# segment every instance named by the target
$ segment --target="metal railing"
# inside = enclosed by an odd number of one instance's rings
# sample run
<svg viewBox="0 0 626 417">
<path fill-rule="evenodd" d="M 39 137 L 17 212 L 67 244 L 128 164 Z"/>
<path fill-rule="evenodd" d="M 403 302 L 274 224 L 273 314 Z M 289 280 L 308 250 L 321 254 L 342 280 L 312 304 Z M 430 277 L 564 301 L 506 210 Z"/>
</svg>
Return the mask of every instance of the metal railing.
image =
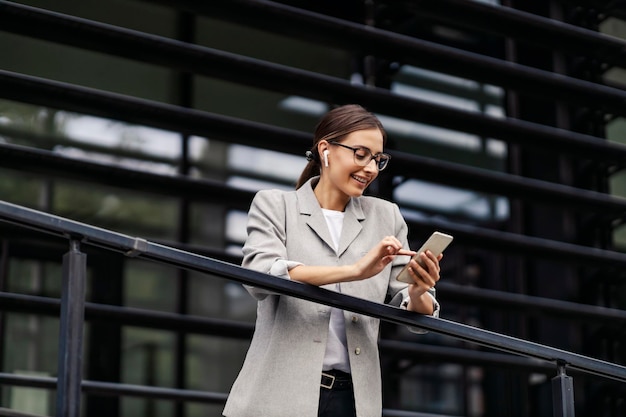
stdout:
<svg viewBox="0 0 626 417">
<path fill-rule="evenodd" d="M 59 358 L 59 369 L 56 381 L 57 397 L 57 416 L 79 417 L 81 390 L 93 389 L 115 395 L 132 392 L 142 395 L 174 395 L 178 398 L 183 393 L 187 392 L 187 399 L 199 398 L 205 401 L 224 401 L 223 397 L 197 392 L 96 382 L 82 381 L 82 346 L 85 303 L 86 255 L 81 252 L 81 245 L 86 244 L 121 253 L 129 257 L 139 258 L 216 276 L 311 301 L 363 314 L 396 324 L 422 328 L 426 330 L 501 351 L 550 362 L 554 365 L 556 376 L 552 379 L 554 416 L 574 417 L 573 379 L 565 371 L 570 370 L 626 382 L 626 367 L 619 365 L 443 319 L 418 315 L 411 312 L 292 281 L 277 279 L 273 276 L 246 269 L 239 266 L 89 225 L 5 202 L 0 202 L 0 220 L 64 238 L 69 239 L 69 249 L 63 258 L 63 285 L 62 289 Z M 41 381 L 43 387 L 54 383 L 54 378 L 46 378 Z M 8 380 L 10 376 L 0 374 L 0 382 Z"/>
</svg>

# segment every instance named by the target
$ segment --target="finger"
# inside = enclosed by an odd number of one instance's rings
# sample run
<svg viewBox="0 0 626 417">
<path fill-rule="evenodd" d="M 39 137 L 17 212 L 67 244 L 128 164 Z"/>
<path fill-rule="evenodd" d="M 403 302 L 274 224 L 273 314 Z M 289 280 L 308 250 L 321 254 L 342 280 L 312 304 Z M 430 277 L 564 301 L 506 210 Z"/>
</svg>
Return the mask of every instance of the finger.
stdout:
<svg viewBox="0 0 626 417">
<path fill-rule="evenodd" d="M 417 255 L 417 252 L 411 250 L 403 249 L 399 249 L 396 254 L 399 255 L 413 256 Z"/>
<path fill-rule="evenodd" d="M 385 244 L 390 245 L 395 248 L 399 249 L 402 248 L 402 243 L 394 236 L 386 236 L 383 240 L 384 243 L 385 241 Z"/>
<path fill-rule="evenodd" d="M 437 256 L 436 256 L 429 250 L 428 250 L 423 253 L 429 258 L 427 259 L 429 259 L 433 261 L 434 263 L 438 263 L 439 260 L 439 256 L 441 256 L 442 255 Z"/>
<path fill-rule="evenodd" d="M 391 242 L 386 242 L 388 243 L 392 243 L 385 245 L 382 249 L 382 253 L 393 255 L 404 254 L 403 252 L 405 251 L 401 245 Z"/>
<path fill-rule="evenodd" d="M 402 244 L 396 239 L 390 237 L 385 239 L 385 243 L 390 246 L 396 249 L 398 249 L 402 248 Z"/>
<path fill-rule="evenodd" d="M 412 277 L 415 285 L 422 289 L 424 292 L 430 289 L 434 286 L 434 282 L 428 278 L 425 278 L 422 274 L 418 272 L 417 268 L 421 268 L 418 264 L 416 269 L 415 267 L 409 267 L 410 274 Z"/>
<path fill-rule="evenodd" d="M 423 253 L 422 259 L 425 264 L 426 265 L 429 272 L 436 272 L 437 277 L 438 276 L 440 271 L 440 267 L 438 259 L 429 251 L 426 252 L 428 253 Z"/>
<path fill-rule="evenodd" d="M 434 287 L 436 283 L 439 279 L 439 273 L 436 267 L 427 265 L 428 269 L 424 267 L 415 261 L 410 261 L 414 264 L 413 268 L 416 273 L 416 276 L 420 279 L 430 287 Z M 422 258 L 426 263 L 431 261 L 425 260 L 422 256 Z"/>
</svg>

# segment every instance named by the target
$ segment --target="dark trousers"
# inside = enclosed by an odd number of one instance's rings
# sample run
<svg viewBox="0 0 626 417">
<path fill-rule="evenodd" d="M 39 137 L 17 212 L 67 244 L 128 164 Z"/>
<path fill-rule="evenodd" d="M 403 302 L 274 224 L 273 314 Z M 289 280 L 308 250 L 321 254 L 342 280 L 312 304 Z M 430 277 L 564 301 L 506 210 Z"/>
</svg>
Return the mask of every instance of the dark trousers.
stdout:
<svg viewBox="0 0 626 417">
<path fill-rule="evenodd" d="M 320 395 L 318 411 L 318 417 L 356 417 L 355 403 L 353 390 L 351 380 L 349 384 L 341 384 L 337 383 L 330 389 L 323 387 L 320 388 Z"/>
</svg>

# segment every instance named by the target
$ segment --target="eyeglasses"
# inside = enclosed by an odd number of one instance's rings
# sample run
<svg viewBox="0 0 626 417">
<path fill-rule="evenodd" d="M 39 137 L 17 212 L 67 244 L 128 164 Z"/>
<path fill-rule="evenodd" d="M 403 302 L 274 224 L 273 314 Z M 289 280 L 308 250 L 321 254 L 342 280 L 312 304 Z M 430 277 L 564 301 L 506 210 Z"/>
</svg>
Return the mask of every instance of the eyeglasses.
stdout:
<svg viewBox="0 0 626 417">
<path fill-rule="evenodd" d="M 354 147 L 348 146 L 338 142 L 328 142 L 329 144 L 334 145 L 340 146 L 344 148 L 352 150 L 354 154 L 354 162 L 358 165 L 362 166 L 366 166 L 373 160 L 375 160 L 378 171 L 385 169 L 391 157 L 390 155 L 383 153 L 373 154 L 368 148 L 362 147 Z"/>
</svg>

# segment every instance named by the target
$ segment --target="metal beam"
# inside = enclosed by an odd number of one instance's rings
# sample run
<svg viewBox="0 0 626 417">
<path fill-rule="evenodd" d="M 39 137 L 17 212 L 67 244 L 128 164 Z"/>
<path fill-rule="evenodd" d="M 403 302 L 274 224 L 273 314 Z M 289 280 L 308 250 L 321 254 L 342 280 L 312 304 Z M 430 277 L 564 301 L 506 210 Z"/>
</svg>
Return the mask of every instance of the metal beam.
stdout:
<svg viewBox="0 0 626 417">
<path fill-rule="evenodd" d="M 0 71 L 0 95 L 11 96 L 20 100 L 42 105 L 61 105 L 72 110 L 89 111 L 93 114 L 105 116 L 124 114 L 124 120 L 167 129 L 179 130 L 185 133 L 211 137 L 259 147 L 302 155 L 304 150 L 309 148 L 311 140 L 309 134 L 166 104 L 55 82 Z M 532 198 L 555 204 L 564 204 L 572 208 L 594 209 L 608 216 L 615 215 L 621 216 L 626 206 L 625 200 L 604 194 L 467 166 L 390 150 L 394 160 L 389 172 L 409 178 L 414 177 L 439 183 L 519 198 Z M 0 152 L 4 160 L 3 166 L 23 169 L 28 165 L 36 169 L 44 169 L 42 162 L 55 165 L 58 174 L 77 172 L 84 178 L 92 171 L 92 179 L 115 181 L 115 173 L 126 171 L 124 181 L 140 181 L 149 191 L 155 187 L 149 183 L 150 174 L 66 158 L 43 151 L 12 145 L 2 145 Z M 534 125 L 530 130 L 538 129 L 550 138 L 545 147 L 550 148 L 549 144 L 567 143 L 570 150 L 601 158 L 606 161 L 626 161 L 626 146 L 564 131 Z M 182 183 L 181 177 L 167 177 L 165 183 Z M 189 180 L 181 190 L 200 184 L 200 180 Z M 36 164 L 24 164 L 26 158 L 36 159 Z M 505 130 L 514 131 L 515 124 L 511 123 Z M 529 137 L 542 136 L 536 130 Z M 169 188 L 162 184 L 157 184 L 161 190 Z M 205 179 L 201 183 L 210 184 Z"/>
<path fill-rule="evenodd" d="M 416 16 L 426 17 L 432 20 L 475 31 L 513 39 L 550 49 L 597 58 L 609 65 L 626 67 L 626 41 L 563 22 L 558 22 L 547 18 L 500 5 L 462 0 L 412 0 L 400 2 L 394 0 L 390 3 L 396 6 L 401 2 L 408 12 Z M 192 0 L 143 0 L 144 2 L 164 5 L 168 7 L 185 10 L 210 18 L 220 19 L 270 32 L 291 36 L 326 45 L 328 37 L 337 38 L 341 47 L 377 54 L 381 51 L 369 50 L 372 46 L 358 38 L 360 34 L 347 28 L 333 25 L 333 18 L 277 2 L 253 0 L 239 0 L 216 2 L 196 2 Z M 603 7 L 598 12 L 610 15 L 614 10 Z M 426 61 L 419 66 L 429 65 Z"/>
<path fill-rule="evenodd" d="M 34 228 L 44 233 L 80 236 L 83 242 L 117 252 L 130 254 L 134 257 L 206 274 L 211 274 L 245 284 L 314 302 L 355 312 L 400 325 L 419 328 L 492 349 L 551 362 L 559 361 L 572 369 L 609 379 L 626 382 L 626 367 L 524 340 L 492 332 L 475 327 L 439 318 L 420 315 L 393 307 L 289 280 L 277 279 L 273 276 L 195 254 L 178 250 L 141 239 L 136 238 L 7 203 L 0 202 L 0 219 L 20 223 L 26 227 Z"/>
<path fill-rule="evenodd" d="M 619 309 L 610 308 L 573 302 L 506 292 L 449 283 L 442 281 L 437 284 L 438 296 L 444 303 L 452 302 L 464 305 L 479 305 L 483 308 L 488 307 L 509 312 L 514 310 L 527 315 L 536 316 L 544 318 L 555 319 L 584 321 L 591 324 L 602 325 L 611 325 L 621 327 L 626 321 L 626 311 Z"/>
<path fill-rule="evenodd" d="M 626 42 L 622 39 L 563 22 L 504 6 L 480 2 L 471 2 L 464 0 L 440 0 L 436 1 L 413 0 L 404 2 L 408 11 L 418 16 L 422 16 L 458 27 L 511 39 L 541 47 L 601 61 L 608 67 L 617 66 L 626 68 Z"/>
<path fill-rule="evenodd" d="M 565 368 L 565 364 L 558 364 L 558 374 L 552 379 L 553 399 L 553 417 L 575 417 L 575 407 L 574 394 L 573 379 L 566 374 Z"/>
<path fill-rule="evenodd" d="M 447 231 L 455 235 L 458 241 L 467 246 L 472 246 L 524 256 L 531 256 L 584 265 L 593 265 L 609 268 L 621 268 L 626 261 L 626 254 L 612 251 L 512 233 L 475 226 L 448 222 L 433 217 L 425 220 L 409 219 L 407 221 L 411 228 L 412 233 L 432 231 L 433 228 Z M 252 192 L 229 188 L 220 183 L 214 183 L 210 181 L 157 175 L 131 170 L 128 173 L 126 168 L 116 168 L 106 165 L 94 167 L 102 171 L 97 175 L 108 175 L 110 181 L 122 174 L 127 184 L 131 184 L 145 191 L 161 192 L 178 188 L 194 199 L 199 195 L 209 196 L 217 205 L 227 201 L 232 208 L 247 209 L 253 196 Z M 93 163 L 74 160 L 68 162 L 81 168 L 82 179 L 88 178 Z M 5 164 L 11 165 L 18 160 L 13 158 L 0 159 Z M 28 150 L 36 155 L 48 157 L 48 152 Z M 63 170 L 65 158 L 61 157 L 55 163 Z M 11 211 L 13 206 L 8 203 L 0 203 Z M 506 174 L 493 173 L 494 179 L 498 174 L 502 179 Z M 5 145 L 0 145 L 0 150 L 9 148 Z M 618 199 L 615 204 L 625 204 Z M 557 193 L 561 186 L 554 188 Z M 39 161 L 43 165 L 44 157 Z M 577 192 L 570 192 L 574 197 Z"/>
<path fill-rule="evenodd" d="M 542 317 L 581 320 L 597 325 L 612 325 L 621 326 L 625 322 L 626 314 L 623 310 L 580 304 L 545 298 L 528 296 L 484 289 L 472 288 L 440 281 L 437 287 L 440 291 L 438 298 L 445 302 L 476 305 L 477 304 L 510 310 L 522 310 L 527 313 Z M 120 306 L 112 306 L 86 302 L 85 307 L 85 319 L 108 321 L 130 326 L 136 326 L 148 328 L 197 334 L 209 334 L 240 339 L 248 339 L 252 337 L 253 327 L 251 323 L 161 312 Z M 20 312 L 27 314 L 59 315 L 60 303 L 58 299 L 37 296 L 0 292 L 0 311 Z M 460 350 L 454 355 L 463 356 Z M 551 373 L 554 367 L 549 367 Z"/>
<path fill-rule="evenodd" d="M 79 417 L 81 408 L 81 387 L 83 368 L 83 334 L 86 279 L 86 255 L 80 252 L 80 245 L 78 240 L 72 238 L 69 242 L 70 249 L 63 259 L 63 272 L 59 338 L 57 395 L 56 402 L 57 417 Z"/>
<path fill-rule="evenodd" d="M 109 396 L 117 396 L 158 399 L 162 400 L 179 401 L 221 405 L 225 404 L 228 394 L 224 393 L 172 388 L 134 385 L 132 384 L 110 383 L 95 381 L 82 381 L 82 391 L 87 394 Z M 0 384 L 18 386 L 35 387 L 47 389 L 53 389 L 56 379 L 51 377 L 42 377 L 24 376 L 4 373 L 0 373 Z M 432 415 L 408 411 L 389 409 L 383 409 L 381 417 L 431 417 Z M 8 413 L 2 414 L 0 409 L 0 414 L 9 417 L 42 417 L 38 416 L 17 415 Z M 439 414 L 438 417 L 454 417 Z"/>
<path fill-rule="evenodd" d="M 340 83 L 334 78 L 283 66 L 158 36 L 9 2 L 3 0 L 0 4 L 0 29 L 6 31 L 132 59 L 261 88 L 339 103 L 357 101 L 380 113 L 391 114 L 405 98 L 382 100 L 375 91 L 356 87 L 347 82 Z M 359 42 L 361 53 L 364 45 L 374 55 L 455 75 L 537 96 L 551 101 L 555 100 L 600 109 L 609 113 L 626 115 L 626 91 L 542 70 L 435 44 L 410 37 L 343 20 L 301 11 L 306 18 L 315 21 L 314 26 L 327 42 L 332 39 L 333 45 L 339 47 L 348 40 L 350 45 Z M 425 118 L 435 124 L 442 117 L 422 103 Z M 399 117 L 411 118 L 418 114 L 412 109 L 406 117 L 406 111 L 398 111 Z M 259 1 L 259 7 L 275 7 L 276 3 Z M 289 19 L 284 19 L 280 25 L 292 24 Z M 445 107 L 434 106 L 443 112 Z M 458 129 L 465 129 L 462 124 L 458 124 Z M 257 18 L 258 14 L 249 14 Z"/>
</svg>

